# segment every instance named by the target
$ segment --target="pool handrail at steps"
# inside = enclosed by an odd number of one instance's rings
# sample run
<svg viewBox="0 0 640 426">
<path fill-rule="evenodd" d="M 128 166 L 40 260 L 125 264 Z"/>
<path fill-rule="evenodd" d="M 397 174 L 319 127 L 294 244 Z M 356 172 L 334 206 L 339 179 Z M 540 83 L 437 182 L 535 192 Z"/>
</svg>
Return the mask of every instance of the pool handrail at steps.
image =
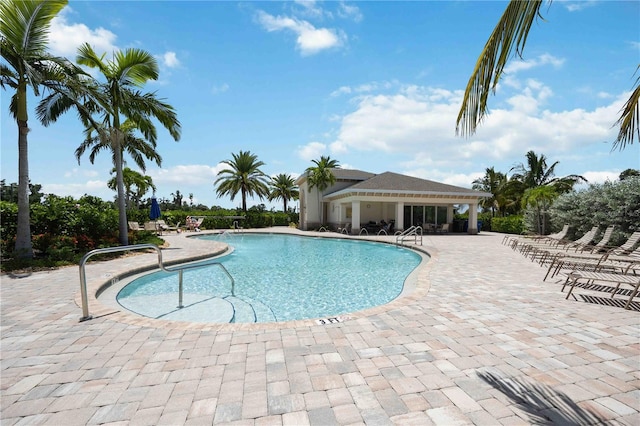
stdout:
<svg viewBox="0 0 640 426">
<path fill-rule="evenodd" d="M 412 226 L 401 233 L 396 236 L 396 244 L 401 246 L 404 241 L 413 237 L 414 240 L 414 244 L 422 245 L 422 226 Z"/>
<path fill-rule="evenodd" d="M 158 266 L 164 271 L 169 273 L 178 272 L 179 276 L 179 301 L 178 308 L 183 308 L 183 270 L 198 268 L 205 266 L 218 265 L 231 280 L 232 292 L 235 286 L 235 282 L 233 278 L 226 268 L 219 262 L 215 262 L 191 264 L 180 264 L 174 267 L 169 267 L 165 266 L 162 260 L 162 254 L 161 250 L 157 245 L 151 244 L 139 244 L 132 245 L 95 249 L 86 253 L 82 258 L 79 264 L 80 284 L 81 289 L 82 309 L 83 315 L 79 321 L 82 322 L 93 318 L 89 313 L 86 283 L 86 276 L 85 265 L 89 258 L 95 255 L 100 254 L 128 251 L 147 249 L 154 249 L 158 254 Z"/>
</svg>

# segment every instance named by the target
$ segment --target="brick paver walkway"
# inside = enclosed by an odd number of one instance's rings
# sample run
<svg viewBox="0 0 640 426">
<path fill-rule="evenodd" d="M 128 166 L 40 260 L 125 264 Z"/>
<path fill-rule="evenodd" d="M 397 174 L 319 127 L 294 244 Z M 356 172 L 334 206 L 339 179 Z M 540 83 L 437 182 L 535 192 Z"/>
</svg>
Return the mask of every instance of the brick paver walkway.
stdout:
<svg viewBox="0 0 640 426">
<path fill-rule="evenodd" d="M 99 286 L 131 269 L 145 269 L 158 258 L 154 253 L 87 265 L 93 320 L 80 322 L 78 267 L 1 278 L 1 425 L 67 425 L 81 424 L 180 425 L 184 424 L 299 425 L 432 425 L 478 424 L 483 425 L 548 423 L 640 425 L 640 312 L 584 301 L 576 289 L 577 299 L 565 300 L 558 279 L 543 282 L 545 270 L 502 244 L 502 234 L 482 233 L 476 236 L 450 234 L 425 237 L 423 248 L 433 257 L 418 269 L 415 292 L 385 306 L 355 313 L 342 324 L 318 325 L 311 320 L 277 324 L 226 325 L 198 325 L 143 319 L 114 310 L 92 297 Z M 172 234 L 166 238 L 171 246 L 163 251 L 164 260 L 186 259 L 221 249 L 219 245 Z"/>
</svg>

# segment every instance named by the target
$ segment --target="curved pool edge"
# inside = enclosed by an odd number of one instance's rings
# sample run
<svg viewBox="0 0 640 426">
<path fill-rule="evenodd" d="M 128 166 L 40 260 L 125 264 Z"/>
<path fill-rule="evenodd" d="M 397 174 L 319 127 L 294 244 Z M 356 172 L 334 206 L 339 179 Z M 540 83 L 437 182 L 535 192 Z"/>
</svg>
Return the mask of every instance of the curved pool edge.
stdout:
<svg viewBox="0 0 640 426">
<path fill-rule="evenodd" d="M 91 296 L 90 309 L 93 318 L 105 317 L 118 322 L 144 327 L 209 331 L 276 330 L 302 327 L 319 326 L 319 318 L 263 323 L 200 323 L 158 319 L 140 316 L 123 308 L 103 303 L 97 297 L 116 281 L 157 269 L 157 263 L 150 263 L 142 267 L 132 268 L 122 264 L 123 269 L 97 285 L 93 284 L 88 292 Z M 346 322 L 381 314 L 411 303 L 415 303 L 426 295 L 430 288 L 429 274 L 438 257 L 438 252 L 435 248 L 406 244 L 401 247 L 413 250 L 421 256 L 421 261 L 407 277 L 400 295 L 386 304 L 340 315 Z M 170 246 L 168 249 L 182 250 L 188 246 L 191 254 L 165 261 L 166 264 L 185 263 L 218 257 L 225 254 L 228 244 L 195 238 L 209 234 L 219 234 L 219 230 L 190 234 L 176 234 L 163 236 Z M 248 233 L 288 234 L 301 236 L 360 240 L 395 245 L 395 236 L 351 236 L 329 232 L 320 232 L 302 231 L 292 228 L 273 228 L 249 229 L 244 231 Z M 226 246 L 222 252 L 218 246 L 216 254 L 211 253 L 211 243 Z M 81 302 L 79 293 L 75 300 L 79 307 Z M 118 262 L 117 259 L 106 262 Z M 163 255 L 167 249 L 163 249 Z"/>
</svg>

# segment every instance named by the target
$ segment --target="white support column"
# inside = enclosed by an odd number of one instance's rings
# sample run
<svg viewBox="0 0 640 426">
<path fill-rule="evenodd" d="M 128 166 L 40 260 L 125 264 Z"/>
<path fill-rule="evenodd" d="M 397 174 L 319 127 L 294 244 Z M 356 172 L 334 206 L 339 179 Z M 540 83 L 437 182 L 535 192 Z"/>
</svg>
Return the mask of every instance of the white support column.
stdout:
<svg viewBox="0 0 640 426">
<path fill-rule="evenodd" d="M 454 219 L 454 209 L 452 204 L 449 204 L 447 207 L 447 223 L 452 224 Z"/>
<path fill-rule="evenodd" d="M 360 212 L 360 207 L 361 205 L 359 201 L 353 201 L 352 204 L 352 233 L 358 234 L 360 230 L 361 223 Z"/>
<path fill-rule="evenodd" d="M 395 229 L 400 230 L 404 229 L 404 202 L 398 202 L 396 205 L 396 216 Z"/>
<path fill-rule="evenodd" d="M 468 227 L 468 231 L 467 229 L 468 234 L 474 235 L 478 233 L 477 224 L 477 202 L 474 202 L 469 204 Z"/>
</svg>

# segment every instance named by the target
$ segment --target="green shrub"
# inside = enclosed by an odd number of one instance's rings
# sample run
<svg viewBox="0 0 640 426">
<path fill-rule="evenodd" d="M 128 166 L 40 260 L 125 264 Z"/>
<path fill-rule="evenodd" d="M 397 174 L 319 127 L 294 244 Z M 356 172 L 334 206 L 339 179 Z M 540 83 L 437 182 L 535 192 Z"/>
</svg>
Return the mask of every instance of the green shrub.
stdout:
<svg viewBox="0 0 640 426">
<path fill-rule="evenodd" d="M 493 219 L 491 212 L 483 212 L 478 214 L 478 221 L 482 222 L 481 228 L 480 231 L 492 231 L 494 230 L 492 224 Z"/>
<path fill-rule="evenodd" d="M 17 228 L 17 215 L 18 209 L 16 203 L 5 201 L 0 201 L 0 253 L 2 254 L 2 258 L 5 258 L 8 254 L 13 252 L 15 248 L 15 240 Z"/>
<path fill-rule="evenodd" d="M 492 230 L 496 232 L 499 232 L 511 234 L 521 234 L 525 231 L 523 217 L 521 216 L 508 216 L 506 217 L 494 217 L 491 222 Z"/>
<path fill-rule="evenodd" d="M 555 230 L 561 229 L 564 224 L 570 224 L 568 238 L 575 239 L 581 236 L 594 226 L 599 226 L 601 231 L 611 225 L 616 225 L 609 244 L 616 245 L 621 244 L 634 232 L 640 230 L 640 177 L 630 177 L 622 181 L 608 182 L 601 184 L 593 184 L 585 189 L 560 196 L 554 203 L 549 210 L 551 221 Z"/>
</svg>

